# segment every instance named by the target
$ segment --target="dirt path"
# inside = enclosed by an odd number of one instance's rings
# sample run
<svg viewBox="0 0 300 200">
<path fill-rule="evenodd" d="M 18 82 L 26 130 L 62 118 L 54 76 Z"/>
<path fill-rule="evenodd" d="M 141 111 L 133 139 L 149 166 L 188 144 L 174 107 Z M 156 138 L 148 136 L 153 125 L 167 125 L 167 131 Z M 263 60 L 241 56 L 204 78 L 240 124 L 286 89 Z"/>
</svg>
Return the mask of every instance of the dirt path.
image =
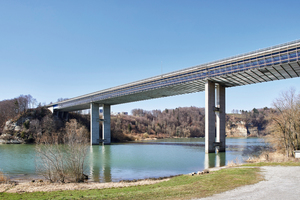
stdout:
<svg viewBox="0 0 300 200">
<path fill-rule="evenodd" d="M 293 200 L 300 199 L 300 167 L 288 167 L 277 166 L 273 167 L 261 167 L 265 180 L 253 185 L 250 185 L 237 188 L 233 190 L 229 191 L 206 198 L 202 198 L 205 200 L 220 200 L 218 199 L 227 200 L 272 200 L 280 200 L 284 199 L 289 200 Z"/>
</svg>

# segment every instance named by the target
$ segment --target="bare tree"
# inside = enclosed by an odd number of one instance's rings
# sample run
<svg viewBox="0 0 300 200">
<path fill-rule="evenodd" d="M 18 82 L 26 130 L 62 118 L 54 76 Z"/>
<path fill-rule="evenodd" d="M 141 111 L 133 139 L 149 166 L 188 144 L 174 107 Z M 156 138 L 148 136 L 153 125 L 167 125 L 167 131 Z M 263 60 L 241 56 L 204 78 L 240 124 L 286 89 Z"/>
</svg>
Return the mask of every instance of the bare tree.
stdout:
<svg viewBox="0 0 300 200">
<path fill-rule="evenodd" d="M 275 100 L 273 104 L 276 110 L 271 117 L 273 121 L 270 127 L 270 131 L 274 139 L 270 141 L 274 144 L 276 149 L 285 153 L 288 157 L 294 155 L 294 150 L 298 150 L 300 147 L 300 96 L 296 94 L 294 89 L 289 89 L 291 90 L 281 93 L 280 97 Z"/>
</svg>

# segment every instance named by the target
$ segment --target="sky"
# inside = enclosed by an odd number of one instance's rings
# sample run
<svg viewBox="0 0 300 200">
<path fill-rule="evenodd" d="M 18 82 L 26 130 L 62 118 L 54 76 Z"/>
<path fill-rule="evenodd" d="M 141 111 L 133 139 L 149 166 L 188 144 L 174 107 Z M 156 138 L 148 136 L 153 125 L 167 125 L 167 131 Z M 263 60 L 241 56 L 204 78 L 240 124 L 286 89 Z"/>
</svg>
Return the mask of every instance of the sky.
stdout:
<svg viewBox="0 0 300 200">
<path fill-rule="evenodd" d="M 70 0 L 32 1 L 0 0 L 0 100 L 9 99 L 29 94 L 43 104 L 55 102 L 60 98 L 71 98 L 139 80 L 241 54 L 300 39 L 299 12 L 300 0 L 266 0 L 262 1 L 218 0 L 207 1 L 199 0 L 93 0 L 86 1 Z M 300 78 L 294 78 L 285 80 L 228 88 L 226 90 L 226 112 L 229 113 L 233 110 L 251 110 L 255 108 L 271 107 L 273 102 L 281 93 L 293 87 L 299 93 Z M 112 106 L 112 112 L 129 112 L 133 109 L 138 108 L 148 110 L 195 106 L 200 108 L 205 106 L 204 92 L 196 93 L 130 103 Z"/>
</svg>

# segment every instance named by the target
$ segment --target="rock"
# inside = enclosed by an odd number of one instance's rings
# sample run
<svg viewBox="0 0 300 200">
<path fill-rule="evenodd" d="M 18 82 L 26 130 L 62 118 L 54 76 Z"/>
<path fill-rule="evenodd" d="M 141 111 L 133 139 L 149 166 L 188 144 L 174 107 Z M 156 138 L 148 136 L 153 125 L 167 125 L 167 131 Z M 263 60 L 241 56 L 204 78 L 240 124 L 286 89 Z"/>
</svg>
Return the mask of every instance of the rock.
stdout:
<svg viewBox="0 0 300 200">
<path fill-rule="evenodd" d="M 193 172 L 189 174 L 189 175 L 193 176 L 197 173 Z"/>
<path fill-rule="evenodd" d="M 208 173 L 211 172 L 207 169 L 206 169 L 202 172 L 204 173 Z"/>
<path fill-rule="evenodd" d="M 19 127 L 18 124 L 16 122 L 12 122 L 12 120 L 8 120 L 8 122 L 7 120 L 3 129 L 5 131 L 9 130 L 10 131 L 20 131 L 21 129 L 20 125 Z"/>
<path fill-rule="evenodd" d="M 82 174 L 82 175 L 85 181 L 86 180 L 88 179 L 88 175 Z"/>
<path fill-rule="evenodd" d="M 14 130 L 16 131 L 20 131 L 21 129 L 21 127 L 19 126 L 15 126 Z"/>
</svg>

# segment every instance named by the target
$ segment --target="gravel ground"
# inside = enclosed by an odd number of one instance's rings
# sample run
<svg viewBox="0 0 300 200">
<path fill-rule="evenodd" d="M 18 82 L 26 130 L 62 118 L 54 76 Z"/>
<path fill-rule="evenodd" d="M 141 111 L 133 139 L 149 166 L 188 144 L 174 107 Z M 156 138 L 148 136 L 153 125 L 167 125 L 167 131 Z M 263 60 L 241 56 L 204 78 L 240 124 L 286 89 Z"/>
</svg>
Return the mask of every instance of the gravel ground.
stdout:
<svg viewBox="0 0 300 200">
<path fill-rule="evenodd" d="M 300 167 L 290 167 L 275 166 L 273 167 L 261 167 L 262 173 L 265 178 L 265 180 L 253 185 L 250 185 L 237 188 L 233 190 L 229 191 L 206 198 L 201 198 L 207 200 L 220 200 L 218 199 L 226 200 L 257 200 L 283 200 L 281 199 L 289 200 L 293 200 L 300 199 Z"/>
<path fill-rule="evenodd" d="M 135 182 L 120 182 L 98 183 L 94 182 L 84 183 L 72 183 L 62 184 L 58 183 L 40 182 L 22 182 L 16 185 L 12 184 L 0 184 L 0 192 L 17 193 L 31 192 L 44 191 L 44 192 L 51 191 L 72 190 L 81 190 L 96 189 L 124 187 L 134 186 L 141 185 L 146 185 L 153 184 L 165 181 L 167 181 L 170 179 L 165 179 L 161 180 L 143 180 Z"/>
</svg>

